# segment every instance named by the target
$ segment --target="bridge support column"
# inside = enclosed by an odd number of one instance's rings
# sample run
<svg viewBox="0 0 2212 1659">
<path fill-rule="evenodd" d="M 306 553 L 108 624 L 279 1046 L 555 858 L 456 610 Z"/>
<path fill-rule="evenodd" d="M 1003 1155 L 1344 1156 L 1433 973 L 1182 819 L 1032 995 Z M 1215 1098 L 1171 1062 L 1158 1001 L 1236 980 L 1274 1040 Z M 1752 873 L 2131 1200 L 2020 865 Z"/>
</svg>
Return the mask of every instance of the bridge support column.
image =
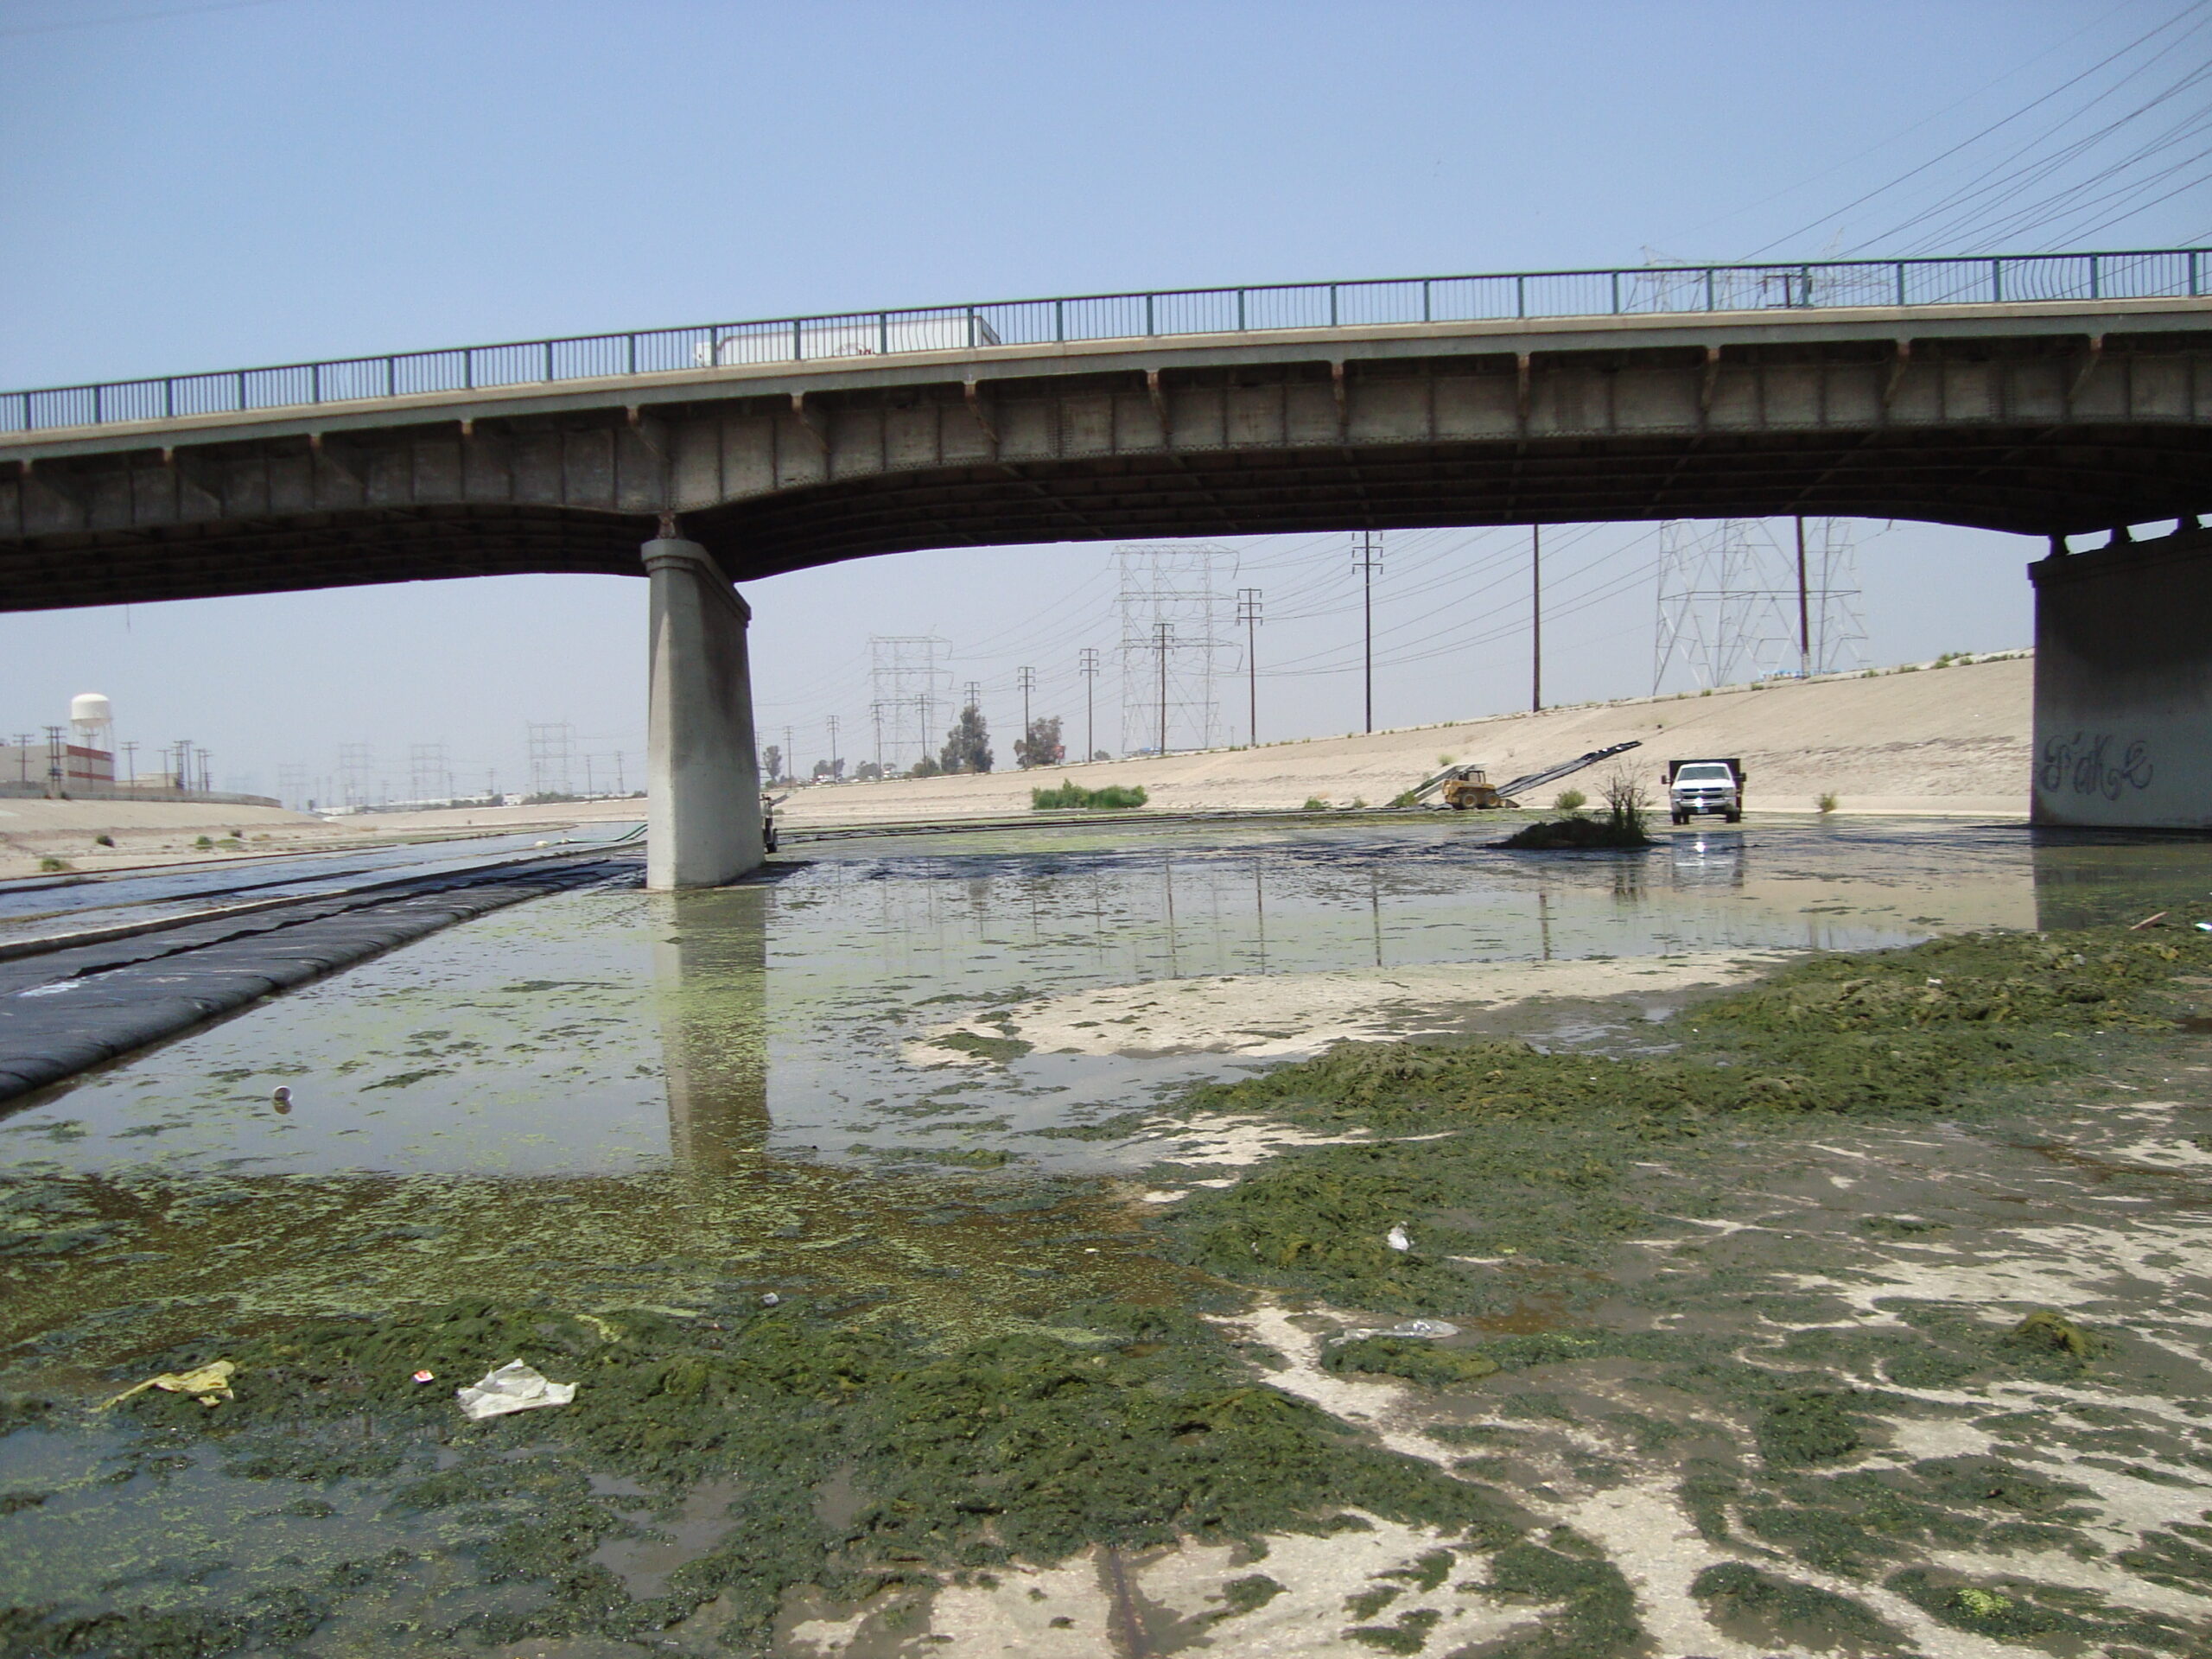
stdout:
<svg viewBox="0 0 2212 1659">
<path fill-rule="evenodd" d="M 760 865 L 765 856 L 747 643 L 750 611 L 708 551 L 697 543 L 666 536 L 644 543 L 642 553 L 650 584 L 650 631 L 647 887 L 657 890 L 721 887 Z"/>
<path fill-rule="evenodd" d="M 2075 555 L 2058 550 L 2029 569 L 2037 592 L 2032 818 L 2037 823 L 2087 827 L 2212 830 L 2212 533 L 2184 520 L 2172 535 Z"/>
</svg>

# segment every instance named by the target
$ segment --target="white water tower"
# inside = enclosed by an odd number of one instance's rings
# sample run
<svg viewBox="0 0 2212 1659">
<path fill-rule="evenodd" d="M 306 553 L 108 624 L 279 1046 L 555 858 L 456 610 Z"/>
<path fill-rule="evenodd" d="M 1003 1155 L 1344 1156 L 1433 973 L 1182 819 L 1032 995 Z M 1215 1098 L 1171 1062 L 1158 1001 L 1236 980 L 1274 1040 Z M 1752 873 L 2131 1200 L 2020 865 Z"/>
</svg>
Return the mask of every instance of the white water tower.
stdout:
<svg viewBox="0 0 2212 1659">
<path fill-rule="evenodd" d="M 73 745 L 110 754 L 113 753 L 113 721 L 111 703 L 107 696 L 95 692 L 76 695 L 71 701 L 70 721 Z"/>
</svg>

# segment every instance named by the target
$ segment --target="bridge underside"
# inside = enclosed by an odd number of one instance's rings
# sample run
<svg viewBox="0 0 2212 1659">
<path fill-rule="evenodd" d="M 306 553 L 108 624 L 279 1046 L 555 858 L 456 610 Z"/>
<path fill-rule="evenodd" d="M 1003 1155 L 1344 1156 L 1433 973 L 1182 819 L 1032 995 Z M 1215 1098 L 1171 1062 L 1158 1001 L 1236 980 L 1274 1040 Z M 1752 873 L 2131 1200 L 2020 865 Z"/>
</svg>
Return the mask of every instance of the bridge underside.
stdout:
<svg viewBox="0 0 2212 1659">
<path fill-rule="evenodd" d="M 447 505 L 418 508 L 337 509 L 260 521 L 190 523 L 147 527 L 142 531 L 63 533 L 27 548 L 0 546 L 0 609 L 24 610 L 234 595 L 468 576 L 542 573 L 639 573 L 638 549 L 652 521 L 555 508 Z"/>
<path fill-rule="evenodd" d="M 2212 504 L 2212 430 L 2034 427 L 1924 432 L 1870 431 L 1840 442 L 1823 435 L 1521 441 L 1509 445 L 1368 447 L 1252 453 L 1177 453 L 1166 458 L 1121 457 L 1037 467 L 1006 463 L 821 486 L 687 515 L 686 525 L 741 574 L 766 575 L 853 557 L 926 547 L 1388 529 L 1810 514 L 1922 519 L 2043 536 L 2181 516 Z"/>
<path fill-rule="evenodd" d="M 985 461 L 849 479 L 686 511 L 683 525 L 739 582 L 864 556 L 937 547 L 1446 526 L 1810 514 L 1925 519 L 2041 536 L 2185 516 L 2212 504 L 2212 429 L 2037 426 L 1865 433 L 1528 440 L 1505 444 L 1358 445 L 1275 451 L 1188 451 L 1030 461 Z M 458 577 L 537 573 L 638 575 L 638 549 L 658 523 L 656 512 L 520 503 L 433 501 L 65 530 L 0 546 L 0 607 L 38 609 Z"/>
</svg>

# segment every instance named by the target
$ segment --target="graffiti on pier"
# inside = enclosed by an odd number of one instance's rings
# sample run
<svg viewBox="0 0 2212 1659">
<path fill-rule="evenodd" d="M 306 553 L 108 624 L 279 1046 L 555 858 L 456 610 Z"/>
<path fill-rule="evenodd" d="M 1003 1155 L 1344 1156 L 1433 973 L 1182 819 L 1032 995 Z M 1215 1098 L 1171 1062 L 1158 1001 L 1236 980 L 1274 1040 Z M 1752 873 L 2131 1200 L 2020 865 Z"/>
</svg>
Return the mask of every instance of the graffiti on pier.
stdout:
<svg viewBox="0 0 2212 1659">
<path fill-rule="evenodd" d="M 2044 744 L 2037 783 L 2047 795 L 2070 789 L 2076 795 L 2097 795 L 2108 801 L 2118 801 L 2124 789 L 2145 790 L 2152 780 L 2154 770 L 2146 743 L 2140 739 L 2129 742 L 2115 759 L 2113 752 L 2120 741 L 2110 734 L 2086 734 L 2078 731 L 2069 738 L 2050 737 Z"/>
</svg>

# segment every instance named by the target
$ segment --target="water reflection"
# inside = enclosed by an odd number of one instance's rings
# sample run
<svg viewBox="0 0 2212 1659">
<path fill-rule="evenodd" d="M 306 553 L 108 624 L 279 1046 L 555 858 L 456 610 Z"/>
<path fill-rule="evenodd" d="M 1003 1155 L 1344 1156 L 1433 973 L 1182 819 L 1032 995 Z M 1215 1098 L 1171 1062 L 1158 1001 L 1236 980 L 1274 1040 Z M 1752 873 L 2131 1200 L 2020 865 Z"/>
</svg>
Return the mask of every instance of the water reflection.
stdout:
<svg viewBox="0 0 2212 1659">
<path fill-rule="evenodd" d="M 768 920 L 773 891 L 764 883 L 718 890 L 657 896 L 654 919 L 670 930 L 652 947 L 652 970 L 668 1106 L 670 1154 L 677 1167 L 724 1173 L 759 1157 L 766 1150 L 770 1127 L 766 1011 Z"/>
<path fill-rule="evenodd" d="M 1742 832 L 1723 833 L 1701 832 L 1694 837 L 1676 836 L 1669 849 L 1672 886 L 1677 889 L 1720 887 L 1740 888 L 1745 884 L 1749 865 L 1749 838 Z"/>
<path fill-rule="evenodd" d="M 2171 835 L 2039 829 L 2034 831 L 2033 875 L 2037 925 L 2049 930 L 2122 921 L 2133 922 L 2182 899 L 2200 899 L 2212 892 L 2212 841 Z"/>
<path fill-rule="evenodd" d="M 995 1012 L 1107 987 L 1226 976 L 1395 973 L 1432 963 L 1643 957 L 1788 947 L 1851 950 L 1907 942 L 1943 931 L 2130 919 L 2212 890 L 2212 844 L 1988 825 L 1866 821 L 1751 827 L 1667 836 L 1649 853 L 1534 855 L 1495 850 L 1490 827 L 1414 819 L 1402 825 L 1117 826 L 826 844 L 763 884 L 675 897 L 615 891 L 564 894 L 497 913 L 245 1012 L 31 1101 L 0 1123 L 0 1170 L 555 1177 L 677 1169 L 744 1173 L 770 1157 L 876 1169 L 922 1159 L 941 1167 L 1108 1168 L 1122 1152 L 1060 1132 L 1238 1065 L 1234 1055 L 1154 1046 L 1134 1021 L 1112 1055 L 1090 1036 L 1084 1052 L 947 1052 L 931 1034 L 957 1023 L 990 1038 Z"/>
</svg>

